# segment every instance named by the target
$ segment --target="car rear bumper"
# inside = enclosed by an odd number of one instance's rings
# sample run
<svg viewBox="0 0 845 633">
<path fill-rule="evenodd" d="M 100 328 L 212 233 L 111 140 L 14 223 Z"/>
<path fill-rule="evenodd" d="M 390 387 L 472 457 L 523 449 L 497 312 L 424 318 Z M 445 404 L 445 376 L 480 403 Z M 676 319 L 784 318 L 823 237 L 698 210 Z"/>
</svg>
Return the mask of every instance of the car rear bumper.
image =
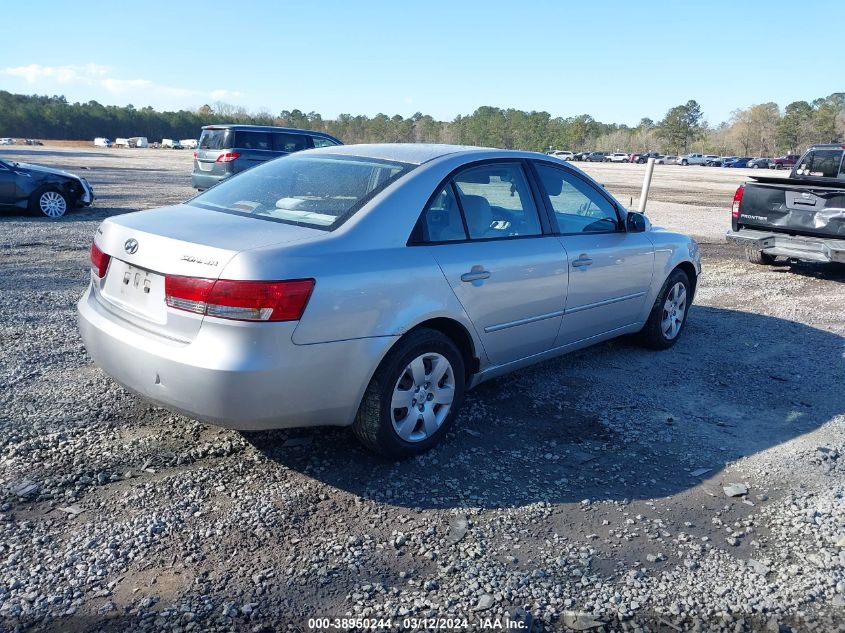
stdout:
<svg viewBox="0 0 845 633">
<path fill-rule="evenodd" d="M 78 303 L 79 329 L 87 351 L 97 365 L 118 382 L 145 399 L 192 418 L 220 426 L 244 430 L 257 430 L 320 425 L 343 426 L 351 424 L 365 389 L 376 367 L 395 339 L 391 337 L 375 337 L 308 345 L 295 345 L 290 338 L 298 323 L 248 323 L 206 318 L 195 338 L 189 343 L 173 341 L 150 333 L 117 316 L 101 304 L 89 287 Z"/>
<path fill-rule="evenodd" d="M 845 263 L 845 240 L 807 236 L 796 236 L 766 231 L 749 229 L 741 229 L 737 231 L 729 231 L 726 237 L 728 241 L 759 250 L 768 255 L 786 257 L 805 261 L 826 262 L 840 262 Z"/>
<path fill-rule="evenodd" d="M 222 180 L 229 176 L 229 174 L 210 174 L 199 171 L 194 171 L 192 174 L 192 187 L 201 190 L 207 189 L 215 185 Z"/>
</svg>

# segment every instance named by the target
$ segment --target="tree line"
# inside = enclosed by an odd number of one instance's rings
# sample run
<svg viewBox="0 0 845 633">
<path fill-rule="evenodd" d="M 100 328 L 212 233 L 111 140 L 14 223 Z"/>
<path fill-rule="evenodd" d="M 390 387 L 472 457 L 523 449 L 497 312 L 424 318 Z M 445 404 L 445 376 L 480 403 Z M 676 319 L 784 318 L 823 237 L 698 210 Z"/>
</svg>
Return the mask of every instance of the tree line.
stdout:
<svg viewBox="0 0 845 633">
<path fill-rule="evenodd" d="M 669 109 L 663 119 L 656 122 L 645 117 L 635 126 L 601 122 L 586 114 L 573 117 L 552 117 L 549 113 L 483 106 L 468 115 L 459 115 L 451 121 L 440 121 L 419 112 L 410 117 L 380 114 L 373 116 L 341 114 L 336 119 L 324 119 L 319 113 L 285 109 L 277 115 L 267 112 L 249 112 L 244 108 L 224 103 L 207 104 L 195 110 L 157 111 L 150 107 L 106 106 L 95 101 L 70 103 L 63 96 L 19 95 L 0 90 L 0 135 L 10 137 L 90 140 L 97 136 L 116 137 L 145 136 L 151 140 L 196 138 L 202 125 L 232 123 L 285 126 L 326 132 L 348 143 L 399 142 L 437 142 L 543 151 L 552 149 L 610 151 L 660 151 L 666 153 L 700 152 L 759 156 L 801 151 L 812 143 L 845 141 L 845 92 L 814 100 L 789 103 L 783 110 L 775 103 L 763 103 L 734 111 L 730 120 L 711 127 L 694 99 Z"/>
</svg>

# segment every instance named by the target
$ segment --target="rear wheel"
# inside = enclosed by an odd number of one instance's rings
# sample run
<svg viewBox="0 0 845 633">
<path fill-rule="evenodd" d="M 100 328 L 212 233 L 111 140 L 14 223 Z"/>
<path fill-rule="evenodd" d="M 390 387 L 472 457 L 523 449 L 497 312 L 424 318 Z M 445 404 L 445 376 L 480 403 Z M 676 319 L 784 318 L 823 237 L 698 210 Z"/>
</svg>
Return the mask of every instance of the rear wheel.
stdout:
<svg viewBox="0 0 845 633">
<path fill-rule="evenodd" d="M 775 265 L 775 257 L 767 254 L 760 250 L 750 246 L 746 246 L 745 249 L 746 258 L 751 263 L 759 265 Z"/>
<path fill-rule="evenodd" d="M 692 291 L 690 281 L 686 273 L 680 269 L 675 269 L 668 277 L 656 299 L 644 328 L 640 332 L 638 336 L 640 342 L 647 347 L 658 350 L 668 349 L 676 343 L 685 325 L 692 297 Z"/>
<path fill-rule="evenodd" d="M 465 372 L 463 358 L 453 342 L 439 331 L 423 328 L 412 332 L 398 342 L 380 364 L 368 386 L 353 425 L 353 433 L 369 449 L 390 459 L 402 459 L 427 451 L 442 439 L 461 406 L 465 387 Z"/>
<path fill-rule="evenodd" d="M 64 215 L 70 206 L 68 200 L 64 194 L 57 189 L 49 187 L 40 189 L 33 193 L 29 202 L 29 207 L 31 211 L 40 213 L 51 218 L 58 218 Z"/>
<path fill-rule="evenodd" d="M 688 166 L 688 164 L 689 164 L 687 160 L 682 160 L 680 164 L 684 166 Z"/>
</svg>

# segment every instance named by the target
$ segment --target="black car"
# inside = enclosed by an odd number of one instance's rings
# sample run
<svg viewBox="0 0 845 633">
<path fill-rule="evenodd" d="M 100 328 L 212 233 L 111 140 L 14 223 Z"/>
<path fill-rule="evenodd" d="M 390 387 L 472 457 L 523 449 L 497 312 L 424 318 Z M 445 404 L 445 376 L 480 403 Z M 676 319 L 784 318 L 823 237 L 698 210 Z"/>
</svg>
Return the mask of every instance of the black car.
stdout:
<svg viewBox="0 0 845 633">
<path fill-rule="evenodd" d="M 69 209 L 78 206 L 89 206 L 94 200 L 93 191 L 86 179 L 64 171 L 37 165 L 17 162 L 6 159 L 0 159 L 0 208 L 11 208 L 28 209 L 52 218 L 62 217 Z"/>
</svg>

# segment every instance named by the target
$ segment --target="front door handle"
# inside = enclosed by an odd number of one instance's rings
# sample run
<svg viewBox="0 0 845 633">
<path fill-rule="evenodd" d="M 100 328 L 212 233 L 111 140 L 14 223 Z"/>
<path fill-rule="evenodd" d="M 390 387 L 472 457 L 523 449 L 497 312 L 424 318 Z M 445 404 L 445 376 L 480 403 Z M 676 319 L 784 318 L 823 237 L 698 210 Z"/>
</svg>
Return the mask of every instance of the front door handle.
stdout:
<svg viewBox="0 0 845 633">
<path fill-rule="evenodd" d="M 482 266 L 476 265 L 472 267 L 470 272 L 465 273 L 461 275 L 461 281 L 466 282 L 471 282 L 488 279 L 492 274 L 488 271 L 484 270 Z"/>
<path fill-rule="evenodd" d="M 576 268 L 580 268 L 589 266 L 592 264 L 592 260 L 585 254 L 581 254 L 578 259 L 577 259 L 572 262 L 572 266 Z"/>
</svg>

